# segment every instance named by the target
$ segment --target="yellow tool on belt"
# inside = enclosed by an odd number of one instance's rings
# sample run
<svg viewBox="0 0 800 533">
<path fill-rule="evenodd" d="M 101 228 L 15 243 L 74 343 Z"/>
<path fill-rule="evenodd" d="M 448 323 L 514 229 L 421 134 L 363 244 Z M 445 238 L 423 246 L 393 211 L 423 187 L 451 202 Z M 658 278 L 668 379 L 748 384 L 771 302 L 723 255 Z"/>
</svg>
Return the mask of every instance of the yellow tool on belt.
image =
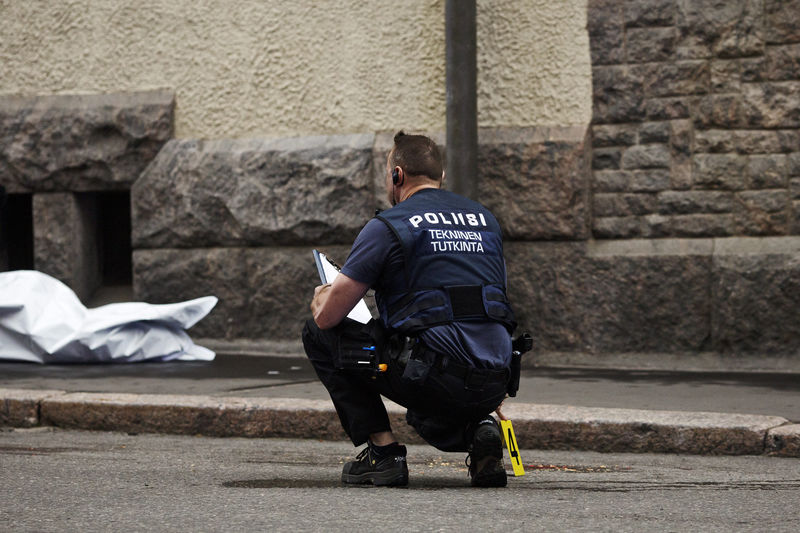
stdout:
<svg viewBox="0 0 800 533">
<path fill-rule="evenodd" d="M 516 477 L 525 475 L 525 473 L 518 447 L 514 433 L 512 423 L 510 420 L 500 420 L 501 430 L 502 435 L 509 453 L 510 460 L 512 464 L 514 476 Z"/>
</svg>

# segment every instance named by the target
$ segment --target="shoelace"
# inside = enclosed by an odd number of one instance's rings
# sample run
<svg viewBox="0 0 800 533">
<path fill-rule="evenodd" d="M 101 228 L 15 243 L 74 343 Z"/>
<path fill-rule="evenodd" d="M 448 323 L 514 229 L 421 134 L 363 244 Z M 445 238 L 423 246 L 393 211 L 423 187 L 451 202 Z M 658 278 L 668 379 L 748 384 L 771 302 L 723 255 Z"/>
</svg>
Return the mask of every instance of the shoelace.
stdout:
<svg viewBox="0 0 800 533">
<path fill-rule="evenodd" d="M 471 456 L 471 452 L 468 452 L 468 454 L 466 457 L 464 461 L 467 468 L 467 475 L 470 476 L 472 475 L 470 471 L 471 471 L 472 461 Z"/>
<path fill-rule="evenodd" d="M 356 457 L 356 462 L 360 462 L 364 460 L 364 458 L 368 456 L 369 452 L 369 446 L 366 446 Z M 368 461 L 369 463 L 369 458 Z"/>
</svg>

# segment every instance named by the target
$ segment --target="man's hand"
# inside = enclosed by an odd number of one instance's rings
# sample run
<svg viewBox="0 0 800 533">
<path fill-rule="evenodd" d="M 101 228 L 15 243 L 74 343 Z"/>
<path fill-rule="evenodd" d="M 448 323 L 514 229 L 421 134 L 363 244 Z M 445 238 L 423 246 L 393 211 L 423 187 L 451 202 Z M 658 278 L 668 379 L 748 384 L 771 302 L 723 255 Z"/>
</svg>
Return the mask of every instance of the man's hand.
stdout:
<svg viewBox="0 0 800 533">
<path fill-rule="evenodd" d="M 369 288 L 367 284 L 355 281 L 340 272 L 332 284 L 327 284 L 316 287 L 313 298 L 310 305 L 314 320 L 320 329 L 329 329 L 339 324 L 365 294 Z"/>
<path fill-rule="evenodd" d="M 316 287 L 314 291 L 314 295 L 310 305 L 311 310 L 313 316 L 316 316 L 318 312 L 322 305 L 322 302 L 328 297 L 323 295 L 323 293 L 331 288 L 331 284 L 325 284 Z"/>
</svg>

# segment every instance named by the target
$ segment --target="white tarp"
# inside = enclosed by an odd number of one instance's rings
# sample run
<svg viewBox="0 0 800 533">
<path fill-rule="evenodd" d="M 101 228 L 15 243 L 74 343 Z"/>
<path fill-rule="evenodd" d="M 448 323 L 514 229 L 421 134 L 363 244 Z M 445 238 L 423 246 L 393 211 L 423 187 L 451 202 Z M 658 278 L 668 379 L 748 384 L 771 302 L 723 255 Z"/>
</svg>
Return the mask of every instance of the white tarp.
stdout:
<svg viewBox="0 0 800 533">
<path fill-rule="evenodd" d="M 184 302 L 158 305 L 137 302 L 117 303 L 90 309 L 85 308 L 72 290 L 58 280 L 37 271 L 12 271 L 0 273 L 0 359 L 26 361 L 41 363 L 77 363 L 191 360 L 214 360 L 215 352 L 194 344 L 185 331 L 207 315 L 219 300 L 212 295 Z"/>
</svg>

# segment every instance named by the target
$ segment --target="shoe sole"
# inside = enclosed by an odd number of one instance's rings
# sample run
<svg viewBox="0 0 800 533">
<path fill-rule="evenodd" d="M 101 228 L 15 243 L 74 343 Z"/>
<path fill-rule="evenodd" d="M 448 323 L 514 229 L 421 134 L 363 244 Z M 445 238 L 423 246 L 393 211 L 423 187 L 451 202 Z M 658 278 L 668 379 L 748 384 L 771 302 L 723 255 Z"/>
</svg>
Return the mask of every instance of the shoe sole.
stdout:
<svg viewBox="0 0 800 533">
<path fill-rule="evenodd" d="M 481 471 L 472 480 L 471 484 L 475 487 L 507 487 L 507 475 L 503 467 L 497 464 L 497 468 L 493 468 L 490 472 Z"/>
<path fill-rule="evenodd" d="M 477 471 L 471 482 L 472 486 L 481 487 L 505 487 L 507 484 L 507 475 L 504 467 L 502 458 L 503 454 L 501 437 L 498 432 L 480 428 L 476 432 L 473 443 L 473 457 L 476 462 L 486 461 L 486 464 L 481 469 L 476 468 Z"/>
<path fill-rule="evenodd" d="M 358 475 L 348 474 L 342 474 L 342 482 L 346 484 L 371 484 L 375 486 L 406 486 L 408 483 L 408 477 L 407 473 L 385 472 L 380 472 L 376 473 L 366 473 Z"/>
</svg>

